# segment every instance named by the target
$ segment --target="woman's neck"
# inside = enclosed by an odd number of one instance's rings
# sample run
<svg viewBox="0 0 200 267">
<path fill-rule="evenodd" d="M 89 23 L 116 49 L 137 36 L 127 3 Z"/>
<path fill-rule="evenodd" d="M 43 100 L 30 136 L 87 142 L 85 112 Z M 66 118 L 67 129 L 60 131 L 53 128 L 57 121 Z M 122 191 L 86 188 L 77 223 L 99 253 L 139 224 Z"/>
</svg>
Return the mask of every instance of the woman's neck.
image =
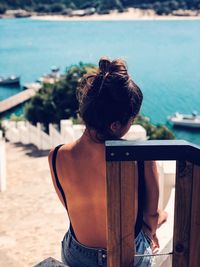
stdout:
<svg viewBox="0 0 200 267">
<path fill-rule="evenodd" d="M 90 143 L 94 145 L 100 145 L 100 146 L 104 145 L 104 142 L 100 142 L 97 137 L 97 132 L 95 130 L 86 128 L 81 138 L 84 141 Z"/>
<path fill-rule="evenodd" d="M 79 140 L 77 141 L 77 145 L 83 149 L 83 150 L 87 150 L 89 154 L 89 151 L 97 155 L 99 154 L 100 155 L 105 152 L 105 143 L 103 142 L 99 142 L 96 137 L 96 132 L 97 131 L 86 128 L 83 134 Z"/>
</svg>

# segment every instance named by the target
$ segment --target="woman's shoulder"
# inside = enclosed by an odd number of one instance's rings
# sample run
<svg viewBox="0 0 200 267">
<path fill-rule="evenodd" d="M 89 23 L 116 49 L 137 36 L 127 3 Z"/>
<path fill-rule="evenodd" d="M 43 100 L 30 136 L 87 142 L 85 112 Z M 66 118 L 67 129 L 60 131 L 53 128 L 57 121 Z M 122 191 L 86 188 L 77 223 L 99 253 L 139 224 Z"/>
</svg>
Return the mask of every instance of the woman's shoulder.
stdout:
<svg viewBox="0 0 200 267">
<path fill-rule="evenodd" d="M 72 154 L 72 152 L 75 146 L 76 146 L 76 142 L 70 142 L 72 143 L 61 144 L 51 149 L 49 153 L 48 158 L 50 165 L 51 165 L 53 159 L 53 155 L 55 155 L 54 153 L 56 153 L 56 158 L 57 158 L 59 162 L 64 156 L 66 162 L 67 158 L 70 159 Z"/>
</svg>

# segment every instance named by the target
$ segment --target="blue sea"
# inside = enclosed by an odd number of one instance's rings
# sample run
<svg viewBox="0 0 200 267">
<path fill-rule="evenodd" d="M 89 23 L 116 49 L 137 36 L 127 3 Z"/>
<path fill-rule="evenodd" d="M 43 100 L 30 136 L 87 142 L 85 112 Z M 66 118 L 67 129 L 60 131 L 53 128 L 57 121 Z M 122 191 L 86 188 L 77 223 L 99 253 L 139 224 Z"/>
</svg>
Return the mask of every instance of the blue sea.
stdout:
<svg viewBox="0 0 200 267">
<path fill-rule="evenodd" d="M 151 118 L 152 123 L 157 124 L 165 124 L 171 127 L 167 122 L 167 116 L 177 111 L 184 113 L 190 113 L 194 110 L 200 113 L 200 20 L 176 21 L 43 21 L 27 19 L 5 19 L 0 21 L 0 76 L 7 76 L 12 74 L 21 75 L 21 84 L 32 82 L 45 73 L 48 73 L 52 65 L 60 66 L 62 72 L 70 65 L 81 61 L 87 63 L 97 63 L 99 58 L 103 55 L 107 55 L 111 58 L 122 57 L 127 61 L 129 71 L 144 93 L 144 99 L 142 113 Z M 173 129 L 177 139 L 184 139 L 200 145 L 200 130 Z M 11 88 L 11 89 L 0 87 L 0 101 L 20 91 L 20 88 Z M 19 114 L 23 111 L 21 107 L 13 111 Z"/>
</svg>

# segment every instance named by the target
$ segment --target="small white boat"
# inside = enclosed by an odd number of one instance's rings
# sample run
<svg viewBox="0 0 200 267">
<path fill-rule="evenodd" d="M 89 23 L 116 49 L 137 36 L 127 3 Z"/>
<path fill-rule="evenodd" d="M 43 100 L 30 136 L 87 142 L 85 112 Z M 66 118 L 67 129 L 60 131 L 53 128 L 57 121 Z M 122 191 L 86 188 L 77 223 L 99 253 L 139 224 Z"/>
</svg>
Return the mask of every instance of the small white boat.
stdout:
<svg viewBox="0 0 200 267">
<path fill-rule="evenodd" d="M 181 126 L 193 128 L 200 128 L 200 115 L 197 115 L 196 111 L 191 114 L 182 114 L 178 112 L 177 112 L 171 116 L 168 117 L 168 121 L 172 122 L 174 126 Z"/>
<path fill-rule="evenodd" d="M 60 68 L 56 66 L 52 66 L 51 68 L 51 72 L 47 74 L 44 74 L 42 77 L 38 78 L 36 82 L 44 83 L 48 83 L 53 84 L 61 79 Z"/>
<path fill-rule="evenodd" d="M 13 76 L 10 76 L 6 78 L 5 78 L 1 76 L 0 77 L 0 85 L 6 86 L 10 86 L 17 85 L 19 86 L 20 82 L 20 76 L 16 76 L 12 75 Z"/>
</svg>

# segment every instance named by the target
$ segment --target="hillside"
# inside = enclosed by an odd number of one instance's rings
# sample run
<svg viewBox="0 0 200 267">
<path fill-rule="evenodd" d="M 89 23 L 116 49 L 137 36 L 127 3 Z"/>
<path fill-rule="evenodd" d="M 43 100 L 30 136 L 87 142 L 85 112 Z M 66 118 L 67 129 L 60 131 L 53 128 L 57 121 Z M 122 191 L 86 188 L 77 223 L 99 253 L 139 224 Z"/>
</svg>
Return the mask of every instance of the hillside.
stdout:
<svg viewBox="0 0 200 267">
<path fill-rule="evenodd" d="M 165 14 L 169 14 L 175 10 L 181 9 L 184 10 L 200 10 L 200 0 L 138 0 L 85 0 L 57 0 L 56 2 L 53 0 L 0 0 L 0 14 L 4 13 L 9 9 L 24 9 L 28 11 L 35 11 L 39 13 L 48 13 L 65 14 L 69 14 L 71 10 L 91 8 L 92 7 L 98 13 L 107 13 L 113 9 L 117 9 L 121 12 L 125 9 L 129 7 L 135 7 L 143 9 L 153 9 L 156 13 L 160 15 Z"/>
</svg>

